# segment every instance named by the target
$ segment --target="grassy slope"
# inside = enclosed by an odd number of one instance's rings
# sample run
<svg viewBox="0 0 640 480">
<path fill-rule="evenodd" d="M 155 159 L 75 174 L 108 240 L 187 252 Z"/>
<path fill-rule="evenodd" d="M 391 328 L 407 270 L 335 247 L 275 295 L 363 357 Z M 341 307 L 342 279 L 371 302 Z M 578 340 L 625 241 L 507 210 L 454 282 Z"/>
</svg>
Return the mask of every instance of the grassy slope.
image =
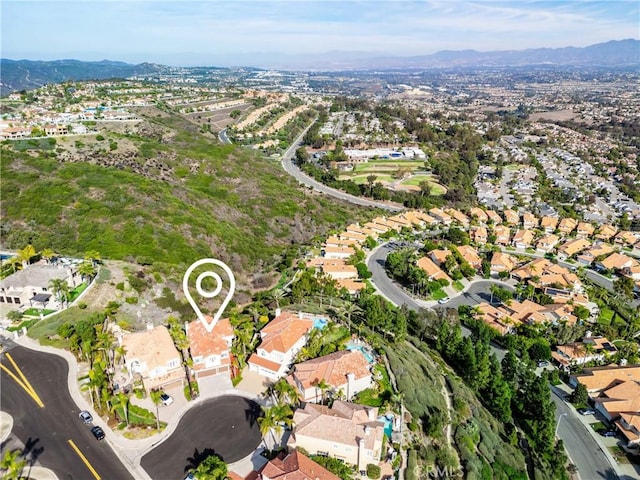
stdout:
<svg viewBox="0 0 640 480">
<path fill-rule="evenodd" d="M 233 267 L 245 271 L 273 263 L 285 246 L 306 241 L 363 214 L 350 206 L 327 199 L 308 195 L 283 172 L 279 164 L 261 158 L 249 151 L 235 146 L 222 146 L 198 133 L 190 123 L 175 114 L 148 116 L 138 131 L 114 137 L 137 145 L 138 153 L 129 163 L 119 162 L 115 154 L 93 150 L 83 152 L 85 161 L 65 163 L 33 153 L 18 153 L 3 145 L 1 173 L 3 244 L 9 248 L 21 248 L 31 241 L 37 250 L 49 247 L 64 254 L 77 255 L 89 250 L 97 250 L 106 258 L 185 264 L 202 257 L 212 255 L 232 263 Z M 161 176 L 160 169 L 170 172 Z"/>
</svg>

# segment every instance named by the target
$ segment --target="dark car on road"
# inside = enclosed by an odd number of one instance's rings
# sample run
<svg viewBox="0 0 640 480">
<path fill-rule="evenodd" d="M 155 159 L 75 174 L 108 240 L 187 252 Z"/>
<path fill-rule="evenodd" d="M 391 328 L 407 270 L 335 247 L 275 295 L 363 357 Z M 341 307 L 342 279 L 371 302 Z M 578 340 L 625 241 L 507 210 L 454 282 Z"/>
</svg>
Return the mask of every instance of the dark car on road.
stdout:
<svg viewBox="0 0 640 480">
<path fill-rule="evenodd" d="M 601 435 L 605 437 L 614 437 L 616 436 L 616 432 L 614 431 L 600 431 Z"/>
<path fill-rule="evenodd" d="M 91 432 L 96 439 L 100 441 L 100 440 L 104 440 L 105 434 L 102 428 L 98 426 L 94 426 L 91 430 Z"/>
</svg>

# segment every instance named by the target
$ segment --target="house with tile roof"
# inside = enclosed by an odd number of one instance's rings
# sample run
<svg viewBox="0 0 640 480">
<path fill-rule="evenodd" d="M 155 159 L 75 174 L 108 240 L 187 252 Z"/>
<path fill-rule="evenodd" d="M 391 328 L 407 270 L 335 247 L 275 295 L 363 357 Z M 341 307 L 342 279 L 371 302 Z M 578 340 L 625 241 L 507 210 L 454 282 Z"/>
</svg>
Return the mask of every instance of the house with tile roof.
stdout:
<svg viewBox="0 0 640 480">
<path fill-rule="evenodd" d="M 348 400 L 361 391 L 371 387 L 373 383 L 371 371 L 371 366 L 361 350 L 343 350 L 295 364 L 293 371 L 286 379 L 298 389 L 302 400 L 317 403 L 323 399 L 323 392 L 317 386 L 319 382 L 324 381 L 328 386 L 328 393 L 333 396 L 343 396 Z M 342 395 L 337 395 L 339 391 Z"/>
<path fill-rule="evenodd" d="M 613 248 L 607 243 L 599 241 L 590 248 L 578 255 L 576 258 L 578 262 L 584 265 L 590 265 L 594 262 L 600 257 L 608 255 L 613 252 Z"/>
<path fill-rule="evenodd" d="M 427 254 L 436 265 L 440 266 L 445 263 L 446 259 L 453 253 L 447 249 L 434 249 Z"/>
<path fill-rule="evenodd" d="M 506 335 L 512 333 L 521 322 L 510 318 L 507 312 L 488 303 L 483 302 L 477 305 L 477 312 L 478 310 L 477 318 L 483 321 L 486 325 L 495 330 L 501 335 Z"/>
<path fill-rule="evenodd" d="M 470 213 L 471 217 L 476 219 L 480 222 L 485 223 L 488 221 L 489 217 L 485 211 L 480 208 L 476 207 L 474 207 L 470 209 Z"/>
<path fill-rule="evenodd" d="M 559 217 L 543 216 L 541 219 L 540 223 L 540 227 L 548 234 L 554 232 L 557 227 L 559 221 Z"/>
<path fill-rule="evenodd" d="M 440 223 L 446 225 L 450 225 L 454 219 L 448 214 L 439 208 L 433 208 L 428 211 L 430 216 Z"/>
<path fill-rule="evenodd" d="M 358 244 L 361 244 L 365 242 L 367 237 L 366 235 L 360 233 L 350 232 L 341 232 L 338 236 L 340 239 L 345 240 L 352 240 Z"/>
<path fill-rule="evenodd" d="M 163 325 L 154 327 L 148 323 L 146 330 L 138 332 L 119 334 L 118 339 L 119 343 L 124 349 L 124 363 L 131 381 L 135 380 L 136 374 L 141 376 L 147 389 L 164 388 L 177 385 L 181 385 L 185 377 L 180 354 L 176 348 L 167 328 Z"/>
<path fill-rule="evenodd" d="M 435 264 L 430 258 L 426 257 L 421 257 L 417 262 L 417 266 L 425 271 L 430 281 L 443 279 L 448 281 L 450 285 L 453 283 L 452 279 Z"/>
<path fill-rule="evenodd" d="M 492 275 L 498 274 L 501 272 L 509 272 L 514 269 L 517 265 L 517 259 L 511 255 L 500 252 L 494 252 L 491 260 L 491 264 L 490 271 Z"/>
<path fill-rule="evenodd" d="M 529 212 L 525 212 L 522 216 L 522 224 L 524 229 L 527 230 L 531 230 L 538 227 L 539 223 L 539 219 L 536 216 Z"/>
<path fill-rule="evenodd" d="M 586 238 L 590 237 L 594 234 L 595 230 L 595 228 L 592 224 L 585 222 L 580 222 L 577 227 L 576 230 L 576 237 L 579 238 Z"/>
<path fill-rule="evenodd" d="M 637 262 L 636 260 L 623 254 L 617 253 L 619 252 L 615 252 L 610 255 L 601 261 L 596 263 L 597 268 L 607 270 L 620 270 L 634 266 Z"/>
<path fill-rule="evenodd" d="M 561 234 L 566 235 L 570 234 L 578 225 L 578 221 L 569 217 L 565 217 L 561 219 L 557 228 Z"/>
<path fill-rule="evenodd" d="M 321 269 L 322 272 L 329 277 L 335 280 L 344 279 L 358 279 L 358 272 L 356 267 L 352 265 L 346 263 L 344 259 L 336 259 L 332 262 L 326 262 L 322 264 Z"/>
<path fill-rule="evenodd" d="M 620 413 L 620 417 L 616 422 L 616 426 L 618 427 L 618 431 L 627 439 L 627 447 L 637 447 L 640 443 L 640 412 L 624 412 Z"/>
<path fill-rule="evenodd" d="M 459 210 L 453 208 L 449 208 L 444 211 L 453 219 L 453 221 L 464 227 L 468 227 L 470 223 L 469 217 Z"/>
<path fill-rule="evenodd" d="M 592 336 L 587 331 L 588 335 L 579 342 L 575 342 L 564 345 L 558 345 L 552 355 L 553 360 L 562 368 L 568 372 L 570 367 L 583 364 L 594 361 L 601 362 L 605 361 L 610 355 L 614 355 L 617 351 L 616 347 L 605 337 L 599 336 Z"/>
<path fill-rule="evenodd" d="M 636 232 L 626 231 L 619 231 L 615 236 L 613 241 L 617 244 L 622 245 L 632 246 L 636 244 L 640 238 L 640 233 Z"/>
<path fill-rule="evenodd" d="M 608 242 L 617 233 L 618 229 L 612 225 L 608 224 L 604 224 L 600 226 L 596 235 L 597 239 Z"/>
<path fill-rule="evenodd" d="M 488 216 L 489 221 L 495 225 L 498 225 L 504 222 L 502 218 L 496 211 L 492 210 L 486 210 L 487 218 Z"/>
<path fill-rule="evenodd" d="M 504 218 L 507 225 L 514 226 L 518 224 L 519 224 L 520 220 L 518 213 L 513 210 L 509 209 L 507 209 L 503 211 Z"/>
<path fill-rule="evenodd" d="M 355 466 L 357 471 L 365 471 L 367 463 L 378 464 L 382 451 L 384 432 L 384 424 L 378 421 L 378 408 L 360 405 L 336 400 L 331 407 L 309 403 L 295 411 L 293 420 L 294 428 L 288 442 L 288 446 L 292 448 L 302 447 L 312 455 L 318 454 L 332 457 Z"/>
<path fill-rule="evenodd" d="M 534 232 L 530 230 L 518 229 L 514 235 L 512 241 L 512 245 L 516 248 L 521 249 L 525 249 L 530 247 L 532 243 L 535 236 Z"/>
<path fill-rule="evenodd" d="M 640 364 L 634 365 L 611 365 L 602 367 L 588 368 L 584 369 L 583 373 L 570 376 L 570 385 L 575 387 L 578 382 L 584 384 L 590 394 L 596 394 L 622 383 L 631 381 L 636 382 L 640 381 Z"/>
<path fill-rule="evenodd" d="M 260 332 L 261 342 L 256 352 L 250 356 L 248 363 L 250 370 L 273 380 L 277 380 L 285 375 L 289 369 L 295 356 L 307 342 L 309 333 L 313 327 L 313 321 L 300 313 L 286 312 L 281 312 L 277 309 L 275 318 L 265 325 Z"/>
<path fill-rule="evenodd" d="M 322 250 L 322 255 L 326 258 L 335 258 L 346 259 L 355 253 L 355 249 L 349 246 L 325 246 Z"/>
<path fill-rule="evenodd" d="M 576 238 L 576 239 L 568 241 L 558 247 L 557 252 L 557 256 L 560 261 L 565 260 L 585 250 L 591 246 L 590 240 L 583 238 Z"/>
<path fill-rule="evenodd" d="M 482 265 L 482 260 L 478 253 L 476 249 L 468 245 L 463 245 L 457 247 L 458 252 L 469 265 L 476 269 L 480 269 Z"/>
<path fill-rule="evenodd" d="M 297 450 L 293 449 L 281 452 L 273 459 L 268 461 L 259 472 L 259 480 L 340 480 L 340 478 L 305 455 Z"/>
<path fill-rule="evenodd" d="M 479 245 L 486 245 L 488 238 L 488 233 L 486 227 L 482 226 L 478 226 L 471 229 L 470 234 L 471 240 L 475 243 Z"/>
<path fill-rule="evenodd" d="M 496 238 L 494 244 L 505 246 L 509 245 L 511 237 L 511 232 L 509 227 L 505 225 L 505 226 L 500 225 L 494 228 L 493 232 Z"/>
<path fill-rule="evenodd" d="M 536 245 L 536 250 L 543 253 L 547 253 L 551 251 L 556 246 L 559 241 L 559 237 L 554 234 L 549 234 L 539 239 Z"/>
<path fill-rule="evenodd" d="M 233 328 L 228 318 L 223 318 L 216 323 L 211 332 L 208 332 L 202 323 L 199 319 L 191 322 L 185 323 L 185 329 L 189 343 L 191 356 L 193 360 L 193 369 L 196 373 L 196 378 L 200 378 L 221 373 L 226 373 L 230 372 L 231 366 L 231 347 L 234 336 Z M 207 321 L 213 321 L 210 316 Z"/>
<path fill-rule="evenodd" d="M 329 236 L 325 242 L 325 246 L 338 247 L 350 247 L 354 245 L 358 245 L 357 241 L 350 239 L 341 239 L 336 236 Z"/>
</svg>

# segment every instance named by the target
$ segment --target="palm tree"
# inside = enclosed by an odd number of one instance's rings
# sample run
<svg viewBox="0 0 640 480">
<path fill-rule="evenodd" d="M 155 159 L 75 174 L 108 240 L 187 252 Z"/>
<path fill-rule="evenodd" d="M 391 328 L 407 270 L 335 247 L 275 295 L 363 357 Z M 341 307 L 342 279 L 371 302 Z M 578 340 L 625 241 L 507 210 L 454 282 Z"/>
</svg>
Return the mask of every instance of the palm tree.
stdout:
<svg viewBox="0 0 640 480">
<path fill-rule="evenodd" d="M 226 463 L 219 456 L 214 454 L 215 455 L 210 455 L 200 462 L 196 468 L 192 472 L 195 478 L 199 480 L 224 480 L 227 478 L 228 470 Z"/>
<path fill-rule="evenodd" d="M 128 395 L 123 392 L 124 391 L 119 391 L 112 401 L 112 405 L 111 410 L 116 412 L 119 407 L 122 407 L 127 426 L 129 425 L 127 408 L 128 408 L 129 399 Z"/>
<path fill-rule="evenodd" d="M 68 300 L 68 298 L 70 291 L 69 286 L 66 280 L 59 278 L 55 278 L 50 280 L 49 287 L 52 293 L 56 299 L 60 302 L 62 307 L 64 307 L 64 303 Z"/>
<path fill-rule="evenodd" d="M 21 269 L 23 265 L 22 262 L 19 257 L 12 257 L 5 262 L 12 266 L 13 272 L 14 273 L 16 272 L 16 268 Z"/>
<path fill-rule="evenodd" d="M 182 324 L 176 317 L 170 316 L 167 320 L 169 327 L 169 333 L 176 347 L 179 351 L 183 360 L 183 365 L 185 369 L 185 374 L 189 389 L 190 395 L 190 399 L 194 397 L 191 374 L 190 364 L 192 363 L 189 351 L 190 343 Z"/>
<path fill-rule="evenodd" d="M 0 467 L 4 473 L 2 478 L 8 480 L 17 480 L 22 478 L 22 472 L 27 463 L 27 461 L 23 458 L 23 452 L 19 448 L 14 450 L 6 450 L 4 455 L 0 463 Z"/>
<path fill-rule="evenodd" d="M 340 315 L 347 318 L 349 332 L 351 332 L 351 321 L 352 315 L 356 315 L 362 313 L 363 310 L 356 303 L 352 302 L 345 302 L 338 310 Z"/>
<path fill-rule="evenodd" d="M 91 262 L 94 266 L 95 268 L 96 264 L 100 262 L 101 258 L 101 256 L 99 252 L 94 250 L 89 251 L 85 252 L 84 256 L 84 260 L 87 261 Z"/>
<path fill-rule="evenodd" d="M 271 433 L 273 440 L 273 445 L 275 448 L 277 441 L 274 433 L 274 429 L 277 432 L 283 428 L 278 424 L 273 407 L 261 407 L 263 415 L 257 419 L 258 423 L 263 438 L 265 438 L 268 433 Z M 266 444 L 266 438 L 265 440 L 265 446 Z"/>
<path fill-rule="evenodd" d="M 50 248 L 46 248 L 48 249 L 44 249 L 41 253 L 41 257 L 44 258 L 47 263 L 51 263 L 52 259 L 57 257 L 58 255 L 55 251 Z"/>
<path fill-rule="evenodd" d="M 320 389 L 321 393 L 322 402 L 324 405 L 325 401 L 325 397 L 326 391 L 330 389 L 331 387 L 330 385 L 326 383 L 324 379 L 320 379 L 315 383 L 316 391 L 316 404 L 317 402 L 317 390 Z"/>
<path fill-rule="evenodd" d="M 34 248 L 30 243 L 23 249 L 17 251 L 17 255 L 23 266 L 23 268 L 27 266 L 30 262 L 31 258 L 36 257 L 36 252 Z"/>
<path fill-rule="evenodd" d="M 373 196 L 373 188 L 374 184 L 378 177 L 377 176 L 372 174 L 373 175 L 368 175 L 366 179 L 369 187 L 369 196 Z"/>
<path fill-rule="evenodd" d="M 276 304 L 276 308 L 280 310 L 280 302 L 286 295 L 286 291 L 280 288 L 276 288 L 270 292 L 269 296 Z"/>
<path fill-rule="evenodd" d="M 151 390 L 150 393 L 150 397 L 152 401 L 156 408 L 156 412 L 157 428 L 158 432 L 160 430 L 159 417 L 159 406 L 162 402 L 162 397 L 161 399 L 162 391 L 158 390 Z"/>
<path fill-rule="evenodd" d="M 81 276 L 83 280 L 87 279 L 90 281 L 96 276 L 97 270 L 93 263 L 89 261 L 83 261 L 78 268 L 78 272 Z"/>
<path fill-rule="evenodd" d="M 271 386 L 271 391 L 277 404 L 282 405 L 286 405 L 290 404 L 295 406 L 299 404 L 300 399 L 300 395 L 297 389 L 283 378 Z"/>
</svg>

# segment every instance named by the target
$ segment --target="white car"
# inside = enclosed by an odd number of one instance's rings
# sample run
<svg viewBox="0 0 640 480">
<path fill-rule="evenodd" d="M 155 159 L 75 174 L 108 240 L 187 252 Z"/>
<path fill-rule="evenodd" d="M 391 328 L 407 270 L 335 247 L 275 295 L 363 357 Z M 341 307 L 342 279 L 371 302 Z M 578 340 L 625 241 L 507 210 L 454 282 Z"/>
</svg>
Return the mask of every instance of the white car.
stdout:
<svg viewBox="0 0 640 480">
<path fill-rule="evenodd" d="M 167 405 L 171 405 L 173 402 L 174 401 L 172 397 L 165 393 L 162 393 L 160 397 L 162 401 L 162 404 L 166 406 Z"/>
<path fill-rule="evenodd" d="M 438 304 L 443 304 L 447 303 L 450 299 L 449 297 L 445 297 L 443 298 L 439 300 L 438 299 Z"/>
</svg>

